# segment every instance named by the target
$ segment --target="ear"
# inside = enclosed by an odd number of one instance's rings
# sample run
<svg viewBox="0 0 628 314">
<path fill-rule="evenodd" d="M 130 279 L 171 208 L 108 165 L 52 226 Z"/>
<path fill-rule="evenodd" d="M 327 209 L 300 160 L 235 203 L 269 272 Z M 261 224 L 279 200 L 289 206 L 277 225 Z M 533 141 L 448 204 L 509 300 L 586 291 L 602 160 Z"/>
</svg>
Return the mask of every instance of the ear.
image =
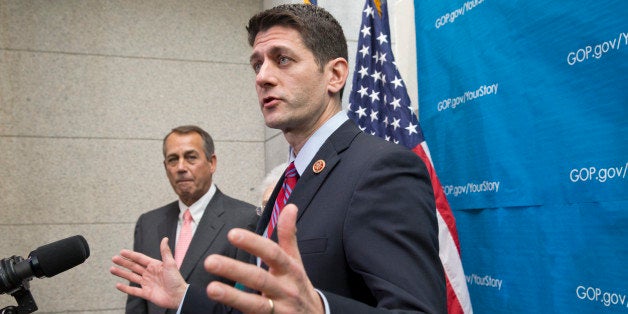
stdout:
<svg viewBox="0 0 628 314">
<path fill-rule="evenodd" d="M 332 94 L 337 94 L 345 86 L 348 74 L 348 63 L 346 59 L 342 58 L 336 58 L 336 59 L 329 61 L 326 66 L 329 74 L 328 87 L 328 92 Z"/>
<path fill-rule="evenodd" d="M 209 158 L 210 166 L 210 171 L 213 175 L 216 169 L 217 163 L 217 158 L 215 154 L 211 154 L 213 155 Z"/>
</svg>

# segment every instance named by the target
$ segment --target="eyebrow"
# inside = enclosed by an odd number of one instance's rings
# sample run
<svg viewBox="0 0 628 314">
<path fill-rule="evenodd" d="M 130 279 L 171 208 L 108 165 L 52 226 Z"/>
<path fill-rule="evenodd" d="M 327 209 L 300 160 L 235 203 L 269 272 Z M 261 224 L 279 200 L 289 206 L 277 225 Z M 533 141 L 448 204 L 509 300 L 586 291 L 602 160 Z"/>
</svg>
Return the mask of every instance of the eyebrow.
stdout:
<svg viewBox="0 0 628 314">
<path fill-rule="evenodd" d="M 278 45 L 270 48 L 268 54 L 273 55 L 289 52 L 287 53 L 291 53 L 293 50 L 288 47 L 284 45 Z M 253 52 L 250 57 L 249 59 L 249 63 L 250 63 L 254 60 L 260 59 L 261 57 L 260 58 L 261 53 L 257 52 Z"/>
<path fill-rule="evenodd" d="M 192 150 L 187 150 L 183 152 L 182 156 L 184 156 L 188 155 L 192 153 L 200 154 L 200 152 L 199 151 L 195 149 L 190 149 Z M 172 153 L 167 155 L 166 154 L 166 158 L 173 157 L 177 157 L 181 156 L 177 153 Z"/>
<path fill-rule="evenodd" d="M 254 59 L 255 60 L 260 58 L 258 58 L 259 53 L 253 52 L 255 53 L 252 53 L 249 59 L 249 63 L 252 63 Z"/>
</svg>

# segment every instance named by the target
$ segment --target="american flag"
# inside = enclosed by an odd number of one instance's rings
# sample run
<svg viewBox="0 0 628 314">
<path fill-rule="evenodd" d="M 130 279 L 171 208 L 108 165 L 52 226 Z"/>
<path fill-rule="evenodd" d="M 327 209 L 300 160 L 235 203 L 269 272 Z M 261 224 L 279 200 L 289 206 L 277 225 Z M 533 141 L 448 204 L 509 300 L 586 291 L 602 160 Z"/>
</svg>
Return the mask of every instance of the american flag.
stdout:
<svg viewBox="0 0 628 314">
<path fill-rule="evenodd" d="M 406 88 L 394 61 L 390 41 L 390 33 L 386 1 L 367 0 L 364 7 L 361 28 L 359 36 L 352 90 L 349 99 L 348 116 L 356 122 L 363 131 L 405 146 L 412 150 L 421 158 L 428 168 L 434 191 L 439 229 L 439 255 L 445 271 L 447 287 L 447 304 L 449 313 L 473 313 L 460 256 L 459 242 L 454 217 L 436 173 L 416 114 L 413 110 Z"/>
</svg>

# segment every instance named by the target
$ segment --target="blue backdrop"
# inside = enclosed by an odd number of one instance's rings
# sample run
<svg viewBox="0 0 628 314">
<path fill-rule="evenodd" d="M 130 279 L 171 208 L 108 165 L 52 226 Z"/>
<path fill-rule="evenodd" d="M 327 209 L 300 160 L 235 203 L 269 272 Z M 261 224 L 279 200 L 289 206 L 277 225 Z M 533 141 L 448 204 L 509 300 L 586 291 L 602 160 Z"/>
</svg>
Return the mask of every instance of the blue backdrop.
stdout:
<svg viewBox="0 0 628 314">
<path fill-rule="evenodd" d="M 420 121 L 437 171 L 457 220 L 463 262 L 472 303 L 475 313 L 511 312 L 525 313 L 574 312 L 582 313 L 601 312 L 628 313 L 628 120 L 628 1 L 482 1 L 415 1 Z"/>
</svg>

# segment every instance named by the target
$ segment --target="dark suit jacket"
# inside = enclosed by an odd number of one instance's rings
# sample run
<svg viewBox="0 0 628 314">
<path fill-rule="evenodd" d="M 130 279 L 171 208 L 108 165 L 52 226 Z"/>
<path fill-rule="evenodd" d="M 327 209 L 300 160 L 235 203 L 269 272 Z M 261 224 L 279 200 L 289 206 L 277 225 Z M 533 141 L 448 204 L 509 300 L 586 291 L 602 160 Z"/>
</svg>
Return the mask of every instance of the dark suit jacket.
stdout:
<svg viewBox="0 0 628 314">
<path fill-rule="evenodd" d="M 205 210 L 194 235 L 180 269 L 183 278 L 190 284 L 205 287 L 212 281 L 217 280 L 232 284 L 234 283 L 210 274 L 204 270 L 203 263 L 207 256 L 215 253 L 245 261 L 251 260 L 249 254 L 232 246 L 227 240 L 226 235 L 229 230 L 236 227 L 254 230 L 258 219 L 253 205 L 232 198 L 224 194 L 218 188 Z M 163 207 L 148 212 L 141 215 L 136 223 L 134 242 L 134 250 L 145 254 L 151 257 L 161 260 L 159 245 L 163 237 L 169 237 L 169 247 L 174 251 L 179 210 L 178 200 Z M 167 310 L 159 307 L 152 303 L 140 298 L 129 296 L 127 300 L 126 313 L 176 313 L 176 310 Z"/>
<path fill-rule="evenodd" d="M 361 132 L 352 121 L 347 121 L 327 139 L 300 178 L 289 200 L 299 208 L 297 223 L 297 236 L 299 248 L 307 274 L 315 287 L 321 290 L 327 299 L 332 313 L 377 313 L 392 309 L 397 313 L 446 313 L 445 277 L 438 254 L 438 230 L 433 192 L 427 169 L 418 156 L 407 149 Z M 257 233 L 262 234 L 269 220 L 270 212 L 281 182 L 279 182 L 258 224 Z M 201 290 L 189 291 L 184 304 L 200 306 Z M 326 165 L 321 173 L 313 173 L 312 166 L 317 160 L 324 160 Z"/>
</svg>

